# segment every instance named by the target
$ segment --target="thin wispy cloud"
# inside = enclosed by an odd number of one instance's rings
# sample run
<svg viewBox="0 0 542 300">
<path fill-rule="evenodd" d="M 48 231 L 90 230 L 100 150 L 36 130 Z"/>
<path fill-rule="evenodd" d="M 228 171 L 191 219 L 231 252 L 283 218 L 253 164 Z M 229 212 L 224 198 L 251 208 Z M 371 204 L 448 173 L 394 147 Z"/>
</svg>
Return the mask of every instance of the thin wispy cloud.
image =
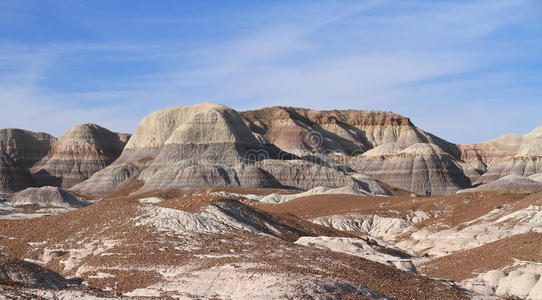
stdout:
<svg viewBox="0 0 542 300">
<path fill-rule="evenodd" d="M 22 41 L 0 31 L 0 103 L 8 107 L 0 127 L 19 127 L 61 134 L 76 123 L 93 122 L 117 131 L 133 131 L 141 117 L 157 109 L 214 100 L 241 110 L 273 105 L 300 106 L 321 109 L 345 108 L 390 110 L 409 116 L 415 124 L 453 142 L 463 143 L 489 139 L 508 132 L 524 132 L 542 124 L 538 116 L 542 110 L 541 88 L 536 79 L 542 77 L 542 23 L 536 1 L 418 1 L 277 2 L 258 5 L 243 3 L 237 7 L 185 7 L 181 4 L 173 5 L 170 12 L 138 1 L 125 12 L 116 14 L 114 4 L 100 3 L 90 5 L 98 17 L 83 16 L 80 9 L 60 4 L 59 13 L 72 16 L 66 23 L 77 23 L 85 38 L 57 38 Z M 3 15 L 17 28 L 21 17 L 39 20 L 34 3 L 25 8 L 6 9 Z M 21 25 L 21 35 L 29 29 Z"/>
</svg>

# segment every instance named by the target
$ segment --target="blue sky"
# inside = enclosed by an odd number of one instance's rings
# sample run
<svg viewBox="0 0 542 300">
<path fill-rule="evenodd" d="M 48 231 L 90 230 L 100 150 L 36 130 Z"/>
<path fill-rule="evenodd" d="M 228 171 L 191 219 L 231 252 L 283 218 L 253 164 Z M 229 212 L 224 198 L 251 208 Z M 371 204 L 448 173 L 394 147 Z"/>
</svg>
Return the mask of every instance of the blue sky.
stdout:
<svg viewBox="0 0 542 300">
<path fill-rule="evenodd" d="M 144 116 L 158 109 L 213 101 L 241 110 L 277 105 L 297 106 L 318 109 L 365 109 L 391 111 L 410 117 L 417 126 L 453 142 L 464 143 L 488 140 L 506 133 L 526 133 L 542 124 L 542 0 L 437 1 L 433 0 L 367 1 L 24 1 L 0 0 L 0 127 L 14 127 L 47 132 L 59 136 L 75 124 L 93 122 L 115 131 L 132 132 Z"/>
</svg>

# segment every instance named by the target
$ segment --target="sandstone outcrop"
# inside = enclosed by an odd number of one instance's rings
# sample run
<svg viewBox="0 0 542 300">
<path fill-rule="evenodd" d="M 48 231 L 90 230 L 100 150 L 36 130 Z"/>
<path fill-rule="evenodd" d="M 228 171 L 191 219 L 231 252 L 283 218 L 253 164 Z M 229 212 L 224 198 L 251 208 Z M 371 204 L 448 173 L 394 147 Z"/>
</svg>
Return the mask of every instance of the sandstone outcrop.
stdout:
<svg viewBox="0 0 542 300">
<path fill-rule="evenodd" d="M 87 179 L 96 172 L 106 167 L 119 157 L 129 137 L 128 135 L 115 133 L 97 125 L 93 124 L 80 124 L 72 128 L 58 139 L 49 153 L 31 169 L 36 182 L 40 186 L 48 185 L 68 188 Z"/>
<path fill-rule="evenodd" d="M 490 191 L 500 191 L 511 190 L 515 191 L 542 190 L 542 182 L 531 178 L 520 175 L 515 174 L 511 174 L 503 177 L 499 179 L 479 186 L 475 188 L 472 188 L 459 191 L 462 192 Z"/>
<path fill-rule="evenodd" d="M 458 157 L 460 153 L 456 145 L 445 141 L 418 128 L 407 118 L 391 112 L 350 110 L 340 110 L 318 111 L 308 109 L 285 107 L 271 107 L 252 111 L 241 112 L 241 115 L 251 130 L 263 141 L 268 141 L 283 150 L 301 156 L 308 155 L 314 152 L 341 153 L 352 155 L 360 154 L 377 146 L 389 143 L 397 143 L 407 147 L 417 143 L 434 143 L 453 156 Z"/>
<path fill-rule="evenodd" d="M 276 187 L 280 186 L 280 182 L 275 179 L 272 175 L 259 168 L 252 165 L 239 164 L 234 166 L 230 166 L 206 161 L 198 162 L 187 160 L 182 160 L 169 165 L 151 164 L 137 177 L 145 183 L 142 190 L 155 190 L 170 187 L 226 186 L 241 187 Z"/>
<path fill-rule="evenodd" d="M 31 176 L 26 169 L 19 167 L 16 162 L 8 155 L 3 152 L 0 152 L 0 193 L 10 193 L 14 192 L 19 191 L 33 184 L 33 180 Z"/>
<path fill-rule="evenodd" d="M 117 163 L 133 161 L 143 158 L 155 158 L 163 151 L 161 160 L 171 159 L 178 160 L 184 159 L 186 155 L 194 156 L 202 155 L 207 149 L 211 152 L 225 150 L 227 144 L 232 148 L 259 144 L 242 121 L 237 112 L 225 106 L 212 103 L 203 103 L 203 104 L 165 109 L 152 113 L 143 119 L 130 139 Z M 203 147 L 193 147 L 199 144 Z M 172 150 L 176 153 L 171 154 Z M 168 149 L 164 149 L 166 145 Z"/>
<path fill-rule="evenodd" d="M 542 182 L 542 173 L 538 173 L 540 174 L 535 174 L 528 177 L 530 179 L 540 182 Z"/>
<path fill-rule="evenodd" d="M 311 189 L 319 186 L 334 187 L 344 187 L 344 186 L 357 188 L 376 195 L 390 195 L 389 191 L 374 179 L 370 177 L 351 171 L 339 166 L 328 166 L 321 164 L 300 160 L 281 161 L 279 160 L 263 160 L 257 164 L 258 167 L 273 175 L 284 187 L 293 187 L 305 189 Z"/>
<path fill-rule="evenodd" d="M 419 193 L 431 188 L 434 193 L 450 193 L 476 185 L 490 182 L 510 174 L 529 176 L 542 172 L 542 126 L 525 135 L 507 135 L 488 142 L 466 145 L 455 145 L 417 128 L 408 118 L 390 112 L 349 110 L 316 111 L 308 109 L 285 107 L 273 107 L 239 113 L 223 105 L 210 103 L 164 109 L 153 113 L 144 118 L 132 136 L 115 133 L 93 124 L 78 125 L 68 131 L 59 140 L 47 134 L 14 129 L 0 129 L 0 192 L 8 193 L 34 186 L 59 186 L 80 192 L 103 196 L 129 182 L 137 182 L 142 191 L 170 187 L 193 186 L 278 187 L 292 187 L 308 189 L 318 186 L 350 186 L 363 189 L 369 193 L 386 194 L 387 190 L 376 181 L 362 174 L 371 176 L 388 184 Z"/>
<path fill-rule="evenodd" d="M 432 144 L 418 143 L 408 147 L 402 145 L 397 143 L 392 143 L 379 146 L 349 160 L 349 166 L 360 173 L 368 175 L 391 185 L 409 190 L 418 193 L 424 193 L 427 189 L 431 189 L 434 194 L 449 194 L 470 186 L 470 181 L 464 174 L 462 169 L 457 163 L 456 159 L 436 145 Z"/>
<path fill-rule="evenodd" d="M 47 187 L 33 188 L 28 188 L 22 191 L 15 193 L 9 197 L 9 202 L 16 206 L 21 205 L 31 205 L 48 206 L 59 207 L 82 206 L 86 206 L 85 202 L 80 201 L 75 197 L 64 189 L 57 187 L 45 186 Z"/>
<path fill-rule="evenodd" d="M 130 178 L 135 180 L 147 162 L 141 160 L 129 163 L 113 164 L 95 173 L 87 180 L 73 186 L 70 190 L 83 194 L 89 194 L 100 197 L 111 193 L 119 188 L 122 184 L 128 182 Z"/>
<path fill-rule="evenodd" d="M 528 176 L 542 172 L 542 127 L 540 127 L 525 135 L 513 134 L 509 134 L 487 142 L 460 146 L 463 160 L 475 168 L 479 170 L 482 175 L 473 184 L 487 183 L 498 179 L 507 175 L 514 174 Z"/>
<path fill-rule="evenodd" d="M 277 187 L 309 189 L 318 186 L 328 186 L 332 187 L 343 186 L 349 186 L 358 188 L 373 194 L 388 195 L 389 191 L 372 178 L 337 168 L 313 163 L 301 160 L 284 160 L 266 159 L 261 161 L 248 164 L 240 162 L 234 165 L 220 164 L 210 161 L 197 162 L 188 160 L 183 160 L 167 165 L 153 163 L 143 170 L 137 178 L 145 183 L 140 191 L 156 190 L 171 187 L 187 187 L 210 186 L 268 188 Z"/>
<path fill-rule="evenodd" d="M 27 187 L 35 186 L 36 184 L 28 169 L 45 156 L 50 150 L 52 145 L 57 139 L 45 133 L 39 133 L 18 129 L 0 129 L 0 193 L 9 193 L 19 191 Z"/>
<path fill-rule="evenodd" d="M 17 129 L 0 129 L 0 151 L 2 151 L 16 162 L 19 167 L 26 168 L 30 168 L 37 162 L 47 155 L 56 140 L 53 136 L 45 133 L 40 133 Z"/>
<path fill-rule="evenodd" d="M 315 188 L 308 190 L 304 192 L 292 194 L 281 194 L 275 193 L 264 196 L 261 197 L 258 201 L 265 203 L 269 203 L 278 204 L 290 201 L 298 198 L 316 195 L 352 195 L 369 196 L 370 194 L 363 190 L 361 190 L 351 187 L 330 188 L 324 187 L 315 187 Z"/>
<path fill-rule="evenodd" d="M 261 137 L 257 138 L 236 111 L 222 105 L 210 103 L 160 110 L 144 118 L 127 144 L 122 154 L 112 165 L 98 172 L 87 181 L 73 187 L 73 190 L 86 194 L 103 195 L 131 180 L 141 182 L 140 191 L 144 191 L 174 187 L 198 186 L 271 187 L 287 187 L 310 188 L 318 186 L 353 186 L 377 194 L 385 194 L 389 192 L 371 178 L 365 177 L 340 167 L 304 160 L 294 160 L 296 157 L 271 143 L 262 143 Z"/>
</svg>

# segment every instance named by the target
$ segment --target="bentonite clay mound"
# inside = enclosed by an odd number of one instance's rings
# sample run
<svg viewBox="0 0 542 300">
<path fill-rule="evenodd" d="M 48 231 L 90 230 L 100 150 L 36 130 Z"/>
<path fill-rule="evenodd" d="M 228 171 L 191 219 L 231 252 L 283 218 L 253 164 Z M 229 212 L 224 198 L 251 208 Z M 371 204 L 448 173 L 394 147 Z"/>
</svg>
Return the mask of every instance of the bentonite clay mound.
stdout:
<svg viewBox="0 0 542 300">
<path fill-rule="evenodd" d="M 538 173 L 540 174 L 535 174 L 528 177 L 528 178 L 542 183 L 542 173 Z"/>
<path fill-rule="evenodd" d="M 143 158 L 150 157 L 154 158 L 158 156 L 159 161 L 168 162 L 168 160 L 181 160 L 187 157 L 202 156 L 206 150 L 208 154 L 221 153 L 225 151 L 237 152 L 237 147 L 247 147 L 260 145 L 243 122 L 237 112 L 223 105 L 211 103 L 204 103 L 197 105 L 165 109 L 154 112 L 143 119 L 127 144 L 117 163 L 133 161 Z"/>
<path fill-rule="evenodd" d="M 3 152 L 0 151 L 0 193 L 10 193 L 22 190 L 23 189 L 34 184 L 34 182 L 31 176 L 28 171 L 18 166 L 16 162 L 9 156 Z"/>
<path fill-rule="evenodd" d="M 470 181 L 464 174 L 454 157 L 444 151 L 436 145 L 432 144 L 418 143 L 408 147 L 395 143 L 382 145 L 370 150 L 359 156 L 353 158 L 348 161 L 349 165 L 354 169 L 391 185 L 409 190 L 418 193 L 424 193 L 427 189 L 431 189 L 433 193 L 440 194 L 449 194 L 470 186 Z"/>
<path fill-rule="evenodd" d="M 136 161 L 131 163 L 113 164 L 102 170 L 95 173 L 88 179 L 70 188 L 70 191 L 72 191 L 84 194 L 91 194 L 98 197 L 101 197 L 111 193 L 118 189 L 120 185 L 129 183 L 130 181 L 137 182 L 137 177 L 148 162 L 142 161 Z M 139 188 L 140 184 L 136 187 Z"/>
<path fill-rule="evenodd" d="M 30 168 L 37 162 L 47 155 L 56 140 L 53 136 L 45 133 L 40 133 L 17 129 L 0 129 L 0 151 L 2 151 L 13 159 L 17 164 L 19 166 L 23 168 Z"/>
<path fill-rule="evenodd" d="M 542 126 L 525 135 L 511 134 L 503 136 L 488 142 L 465 145 L 460 146 L 462 153 L 462 159 L 474 167 L 480 170 L 483 175 L 476 180 L 473 184 L 487 183 L 511 174 L 523 175 L 528 176 L 542 172 Z"/>
<path fill-rule="evenodd" d="M 151 114 L 143 119 L 118 159 L 108 167 L 94 174 L 88 181 L 74 186 L 73 190 L 84 194 L 103 195 L 114 190 L 126 182 L 140 182 L 140 192 L 171 187 L 203 186 L 254 187 L 292 187 L 308 189 L 318 186 L 353 186 L 365 190 L 370 193 L 385 194 L 390 193 L 372 179 L 354 173 L 350 170 L 322 162 L 295 160 L 293 155 L 282 151 L 274 145 L 260 142 L 250 130 L 236 111 L 222 105 L 210 103 L 161 110 Z"/>
<path fill-rule="evenodd" d="M 28 188 L 22 191 L 15 193 L 9 197 L 9 201 L 14 205 L 32 205 L 47 206 L 60 207 L 81 206 L 85 206 L 86 203 L 79 200 L 71 194 L 62 188 L 46 186 L 47 187 L 33 188 Z"/>
<path fill-rule="evenodd" d="M 457 146 L 417 128 L 408 118 L 390 112 L 347 110 L 320 111 L 287 107 L 273 107 L 239 113 L 223 105 L 211 103 L 171 108 L 154 112 L 143 119 L 131 138 L 125 134 L 118 134 L 93 124 L 76 125 L 58 140 L 47 134 L 14 129 L 0 129 L 0 147 L 2 158 L 0 169 L 0 192 L 9 193 L 33 186 L 59 186 L 99 196 L 112 192 L 125 182 L 138 182 L 143 191 L 170 186 L 290 187 L 308 189 L 318 186 L 345 186 L 360 187 L 371 193 L 387 193 L 375 185 L 375 181 L 359 174 L 369 175 L 385 183 L 419 193 L 431 188 L 435 193 L 451 193 L 478 184 L 490 182 L 509 174 L 530 175 L 541 173 L 542 143 L 542 127 L 524 135 L 508 135 L 486 143 Z"/>
<path fill-rule="evenodd" d="M 47 155 L 56 139 L 45 133 L 39 133 L 17 129 L 0 129 L 0 193 L 9 193 L 19 191 L 27 187 L 36 186 L 35 180 L 31 177 L 28 168 L 32 167 L 35 163 Z"/>
<path fill-rule="evenodd" d="M 542 182 L 521 175 L 511 174 L 503 177 L 495 181 L 489 183 L 483 184 L 475 188 L 466 189 L 461 191 L 462 192 L 484 191 L 513 190 L 519 191 L 530 190 L 542 190 Z"/>
<path fill-rule="evenodd" d="M 350 110 L 340 110 L 318 111 L 307 109 L 287 107 L 272 107 L 249 111 L 241 112 L 241 115 L 250 128 L 260 140 L 274 144 L 283 150 L 298 155 L 307 155 L 315 151 L 338 152 L 353 155 L 362 153 L 374 147 L 388 143 L 397 143 L 407 147 L 416 143 L 434 143 L 454 156 L 459 156 L 459 151 L 455 145 L 432 135 L 414 126 L 409 118 L 390 112 Z"/>
<path fill-rule="evenodd" d="M 115 133 L 97 125 L 93 124 L 81 124 L 72 128 L 61 137 L 55 144 L 53 148 L 48 155 L 35 165 L 32 169 L 36 182 L 40 185 L 62 186 L 68 188 L 87 179 L 96 172 L 104 168 L 114 161 L 121 153 L 130 135 Z"/>
</svg>

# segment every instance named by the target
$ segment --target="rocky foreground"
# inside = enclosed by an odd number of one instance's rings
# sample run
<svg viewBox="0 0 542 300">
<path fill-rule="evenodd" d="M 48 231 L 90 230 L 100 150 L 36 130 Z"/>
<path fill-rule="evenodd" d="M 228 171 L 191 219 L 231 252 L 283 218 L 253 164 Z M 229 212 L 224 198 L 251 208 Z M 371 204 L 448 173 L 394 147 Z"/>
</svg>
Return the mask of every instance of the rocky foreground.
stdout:
<svg viewBox="0 0 542 300">
<path fill-rule="evenodd" d="M 58 139 L 49 135 L 14 129 L 0 129 L 0 298 L 91 299 L 111 298 L 238 299 L 468 299 L 542 299 L 542 128 L 523 135 L 508 135 L 491 141 L 469 145 L 455 145 L 416 127 L 408 118 L 389 112 L 343 110 L 321 111 L 279 106 L 241 113 L 220 104 L 208 103 L 160 110 L 145 117 L 132 135 L 115 133 L 94 124 L 77 125 Z M 420 197 L 430 188 L 434 197 Z"/>
<path fill-rule="evenodd" d="M 210 193 L 205 194 L 196 190 L 185 189 L 105 199 L 93 205 L 60 215 L 29 220 L 1 221 L 0 244 L 3 252 L 13 258 L 46 268 L 54 272 L 50 277 L 79 278 L 80 283 L 64 288 L 36 280 L 6 276 L 14 282 L 11 286 L 36 295 L 82 293 L 103 297 L 122 295 L 129 297 L 185 297 L 282 298 L 289 297 L 374 298 L 391 297 L 401 299 L 410 299 L 425 295 L 435 298 L 461 299 L 466 297 L 463 292 L 453 288 L 451 284 L 427 278 L 413 272 L 398 270 L 389 260 L 405 263 L 411 259 L 410 255 L 394 248 L 388 248 L 366 238 L 360 233 L 342 231 L 319 225 L 291 214 L 271 213 L 259 207 L 257 202 L 248 201 L 241 197 L 214 196 Z M 331 251 L 303 243 L 300 237 L 314 237 L 327 236 L 351 239 L 357 247 L 365 248 L 374 254 L 374 259 L 368 260 L 363 257 Z"/>
<path fill-rule="evenodd" d="M 13 271 L 13 263 L 8 264 L 12 270 L 0 272 L 5 295 L 20 293 L 45 297 L 84 295 L 97 297 L 216 298 L 338 298 L 451 299 L 516 297 L 530 299 L 541 299 L 542 196 L 540 192 L 478 192 L 428 198 L 413 198 L 405 191 L 396 189 L 393 196 L 378 197 L 340 190 L 319 189 L 309 192 L 294 193 L 290 190 L 201 188 L 184 188 L 132 194 L 127 190 L 122 192 L 131 196 L 111 195 L 92 205 L 56 215 L 30 219 L 0 219 L 0 249 L 21 271 Z M 285 201 L 272 202 L 268 199 L 280 199 Z M 21 277 L 18 272 L 31 273 Z"/>
</svg>

